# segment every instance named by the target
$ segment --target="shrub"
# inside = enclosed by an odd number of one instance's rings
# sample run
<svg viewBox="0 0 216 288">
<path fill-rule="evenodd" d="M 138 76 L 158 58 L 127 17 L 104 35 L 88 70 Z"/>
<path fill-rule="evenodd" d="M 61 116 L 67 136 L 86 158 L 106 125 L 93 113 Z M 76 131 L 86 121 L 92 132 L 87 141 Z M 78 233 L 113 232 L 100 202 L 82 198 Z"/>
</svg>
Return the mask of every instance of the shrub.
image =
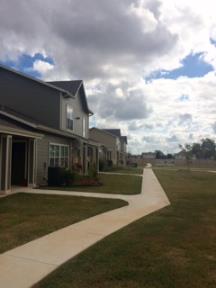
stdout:
<svg viewBox="0 0 216 288">
<path fill-rule="evenodd" d="M 88 172 L 88 176 L 93 179 L 97 179 L 98 177 L 98 172 L 95 164 L 94 164 L 92 165 L 91 165 Z"/>
<path fill-rule="evenodd" d="M 75 177 L 75 172 L 73 172 L 73 171 L 69 169 L 65 169 L 63 174 L 64 180 L 64 184 L 67 186 L 71 186 L 73 184 Z"/>
<path fill-rule="evenodd" d="M 81 173 L 83 168 L 81 164 L 79 163 L 75 163 L 73 166 L 73 171 L 75 171 L 79 173 Z"/>
<path fill-rule="evenodd" d="M 48 186 L 69 186 L 73 184 L 75 177 L 75 172 L 72 171 L 72 170 L 59 167 L 49 167 L 48 170 Z"/>
</svg>

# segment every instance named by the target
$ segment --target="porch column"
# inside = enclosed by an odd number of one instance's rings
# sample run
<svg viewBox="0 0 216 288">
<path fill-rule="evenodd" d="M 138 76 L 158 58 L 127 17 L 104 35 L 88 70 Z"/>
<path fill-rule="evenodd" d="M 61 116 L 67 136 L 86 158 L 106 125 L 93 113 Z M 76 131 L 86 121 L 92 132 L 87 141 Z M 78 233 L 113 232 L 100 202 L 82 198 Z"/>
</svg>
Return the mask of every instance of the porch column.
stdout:
<svg viewBox="0 0 216 288">
<path fill-rule="evenodd" d="M 80 148 L 79 146 L 80 150 L 80 162 L 82 166 L 82 170 L 81 170 L 84 175 L 84 146 L 82 142 L 80 140 Z"/>
<path fill-rule="evenodd" d="M 96 152 L 96 167 L 98 173 L 99 171 L 99 147 L 97 147 L 95 148 Z"/>
<path fill-rule="evenodd" d="M 0 161 L 1 159 L 0 166 L 0 190 L 5 192 L 11 189 L 11 171 L 12 151 L 12 136 L 10 135 L 2 135 L 0 141 Z"/>
<path fill-rule="evenodd" d="M 92 148 L 93 152 L 93 160 L 92 158 L 93 162 L 93 163 L 90 164 L 94 164 L 97 171 L 98 171 L 99 167 L 99 162 L 98 147 L 97 146 L 93 146 Z"/>
<path fill-rule="evenodd" d="M 36 187 L 36 173 L 37 169 L 36 160 L 36 139 L 29 139 L 28 144 L 28 186 Z"/>
<path fill-rule="evenodd" d="M 84 144 L 84 148 L 85 158 L 84 156 L 85 160 L 85 164 L 84 162 L 85 170 L 84 172 L 87 176 L 88 172 L 88 145 L 86 144 Z"/>
<path fill-rule="evenodd" d="M 83 174 L 87 174 L 87 169 L 88 171 L 87 166 L 88 159 L 87 150 L 87 146 L 86 144 L 82 142 L 81 145 L 81 156 L 82 166 L 82 170 Z"/>
</svg>

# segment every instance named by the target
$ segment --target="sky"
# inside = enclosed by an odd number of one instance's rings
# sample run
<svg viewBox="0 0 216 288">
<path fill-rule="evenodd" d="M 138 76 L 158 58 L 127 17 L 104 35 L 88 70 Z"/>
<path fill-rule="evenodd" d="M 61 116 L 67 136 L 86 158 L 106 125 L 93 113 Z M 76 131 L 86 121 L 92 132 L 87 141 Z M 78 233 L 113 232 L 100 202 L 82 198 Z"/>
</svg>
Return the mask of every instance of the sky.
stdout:
<svg viewBox="0 0 216 288">
<path fill-rule="evenodd" d="M 196 142 L 206 137 L 216 139 L 216 2 L 211 0 L 200 1 L 190 0 L 90 0 L 21 0 L 0 0 L 0 62 L 21 71 L 46 81 L 51 80 L 73 80 L 80 79 L 84 80 L 85 86 L 90 108 L 95 113 L 91 120 L 91 124 L 100 128 L 121 128 L 123 135 L 128 135 L 129 151 L 135 154 L 149 151 L 160 150 L 173 153 L 179 151 L 179 144 Z"/>
</svg>

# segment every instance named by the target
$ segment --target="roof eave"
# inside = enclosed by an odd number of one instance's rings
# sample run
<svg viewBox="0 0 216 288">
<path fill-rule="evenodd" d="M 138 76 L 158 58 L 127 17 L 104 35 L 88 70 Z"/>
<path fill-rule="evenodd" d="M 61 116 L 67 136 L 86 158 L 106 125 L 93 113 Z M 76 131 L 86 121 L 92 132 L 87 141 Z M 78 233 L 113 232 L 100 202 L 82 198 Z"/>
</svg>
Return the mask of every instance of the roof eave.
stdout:
<svg viewBox="0 0 216 288">
<path fill-rule="evenodd" d="M 88 112 L 89 116 L 93 116 L 95 114 L 90 110 L 88 110 Z"/>
<path fill-rule="evenodd" d="M 36 82 L 40 84 L 48 87 L 52 89 L 56 90 L 65 94 L 69 96 L 67 97 L 72 97 L 73 95 L 68 92 L 68 91 L 51 84 L 49 84 L 49 83 L 42 80 L 38 79 L 34 77 L 32 77 L 22 72 L 16 70 L 12 68 L 6 66 L 1 63 L 0 64 L 0 68 L 4 69 L 8 71 L 16 74 L 25 78 Z"/>
</svg>

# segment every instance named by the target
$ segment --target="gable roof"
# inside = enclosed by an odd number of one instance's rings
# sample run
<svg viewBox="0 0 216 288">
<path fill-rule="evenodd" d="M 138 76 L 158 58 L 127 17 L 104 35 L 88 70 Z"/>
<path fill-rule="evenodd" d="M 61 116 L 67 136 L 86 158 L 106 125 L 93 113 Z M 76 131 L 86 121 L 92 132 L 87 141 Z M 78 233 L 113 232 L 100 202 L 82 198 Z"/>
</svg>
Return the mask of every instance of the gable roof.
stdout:
<svg viewBox="0 0 216 288">
<path fill-rule="evenodd" d="M 115 136 L 120 137 L 121 137 L 121 130 L 119 129 L 101 129 Z"/>
<path fill-rule="evenodd" d="M 52 85 L 59 87 L 68 91 L 74 96 L 76 96 L 78 92 L 79 90 L 80 92 L 80 94 L 82 106 L 84 111 L 88 114 L 93 115 L 93 112 L 89 109 L 87 101 L 86 93 L 85 92 L 84 85 L 82 80 L 72 80 L 68 81 L 58 81 L 46 82 L 49 83 Z"/>
<path fill-rule="evenodd" d="M 72 95 L 69 91 L 64 89 L 60 87 L 58 87 L 48 82 L 45 82 L 41 80 L 34 77 L 28 75 L 22 72 L 18 71 L 14 69 L 4 65 L 0 63 L 0 69 L 5 70 L 9 72 L 13 73 L 17 75 L 25 78 L 38 83 L 38 84 L 43 85 L 50 88 L 58 91 L 63 93 L 63 96 L 68 97 L 72 97 Z"/>
<path fill-rule="evenodd" d="M 81 80 L 73 80 L 69 81 L 50 81 L 46 83 L 50 83 L 52 85 L 59 87 L 68 91 L 70 91 L 70 94 L 71 92 L 74 97 L 76 95 L 79 89 L 83 83 L 83 81 Z"/>
<path fill-rule="evenodd" d="M 97 127 L 93 127 L 89 129 L 91 133 L 92 130 L 96 130 L 100 132 L 101 133 L 111 136 L 111 137 L 116 139 L 118 137 L 115 135 L 110 133 L 104 129 L 96 128 Z"/>
</svg>

